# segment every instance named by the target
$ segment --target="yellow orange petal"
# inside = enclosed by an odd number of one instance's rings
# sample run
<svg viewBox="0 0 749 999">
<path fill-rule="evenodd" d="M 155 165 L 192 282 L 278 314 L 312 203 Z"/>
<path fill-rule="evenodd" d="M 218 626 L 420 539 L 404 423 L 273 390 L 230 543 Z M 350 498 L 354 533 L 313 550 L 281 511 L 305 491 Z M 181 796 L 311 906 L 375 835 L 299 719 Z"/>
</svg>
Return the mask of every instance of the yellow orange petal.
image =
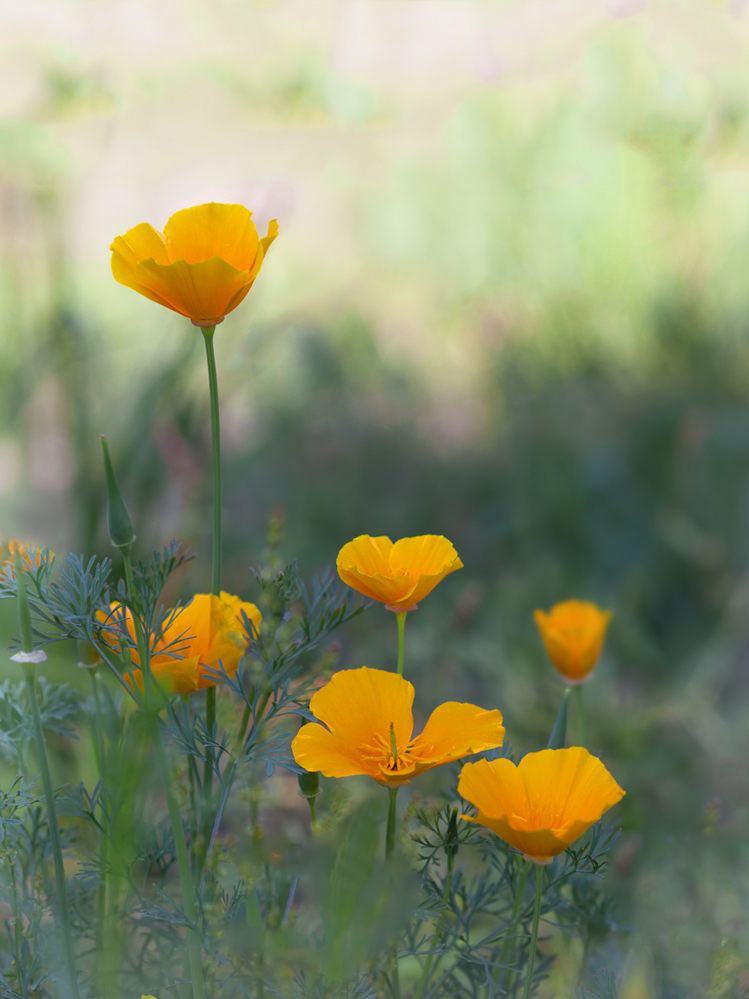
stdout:
<svg viewBox="0 0 749 999">
<path fill-rule="evenodd" d="M 554 606 L 549 614 L 539 610 L 535 611 L 534 617 L 548 655 L 556 669 L 571 683 L 580 683 L 588 677 L 600 657 L 607 629 L 612 616 L 610 611 L 603 611 L 594 604 L 573 600 L 569 600 Z"/>
<path fill-rule="evenodd" d="M 426 535 L 417 537 L 401 539 L 394 544 L 389 559 L 392 570 L 396 573 L 406 571 L 414 578 L 418 575 L 440 576 L 461 567 L 462 564 L 452 543 L 442 536 Z"/>
<path fill-rule="evenodd" d="M 248 272 L 237 270 L 217 255 L 205 261 L 189 264 L 180 260 L 165 266 L 150 260 L 145 260 L 137 264 L 134 270 L 134 278 L 137 283 L 165 301 L 173 310 L 200 321 L 223 318 L 227 313 L 230 301 L 248 282 Z"/>
<path fill-rule="evenodd" d="M 520 761 L 518 772 L 527 790 L 529 801 L 532 796 L 546 803 L 550 827 L 560 831 L 574 822 L 580 821 L 589 825 L 598 820 L 603 813 L 619 801 L 625 793 L 610 774 L 600 760 L 581 747 L 571 747 L 564 750 L 549 750 L 528 754 Z"/>
<path fill-rule="evenodd" d="M 189 264 L 203 263 L 216 255 L 239 271 L 249 271 L 254 264 L 260 242 L 250 211 L 245 206 L 234 204 L 208 203 L 179 211 L 171 216 L 164 227 L 164 239 L 169 262 L 184 261 Z"/>
<path fill-rule="evenodd" d="M 501 746 L 504 738 L 505 730 L 502 724 L 502 716 L 499 710 L 485 710 L 472 704 L 455 702 L 446 702 L 433 711 L 421 734 L 413 740 L 409 754 L 422 763 L 446 763 L 477 752 Z"/>
<path fill-rule="evenodd" d="M 368 774 L 374 777 L 378 777 L 378 768 L 373 762 L 365 760 L 355 744 L 342 738 L 338 733 L 332 733 L 321 724 L 308 724 L 302 727 L 292 742 L 292 752 L 297 763 L 309 771 L 320 771 L 324 776 L 338 778 L 363 774 Z"/>
<path fill-rule="evenodd" d="M 330 729 L 348 744 L 361 750 L 366 755 L 366 747 L 377 743 L 377 739 L 387 735 L 392 722 L 399 750 L 405 748 L 411 740 L 413 727 L 412 706 L 414 694 L 413 686 L 396 673 L 365 667 L 337 672 L 327 684 L 315 693 L 310 700 L 310 711 Z"/>
</svg>

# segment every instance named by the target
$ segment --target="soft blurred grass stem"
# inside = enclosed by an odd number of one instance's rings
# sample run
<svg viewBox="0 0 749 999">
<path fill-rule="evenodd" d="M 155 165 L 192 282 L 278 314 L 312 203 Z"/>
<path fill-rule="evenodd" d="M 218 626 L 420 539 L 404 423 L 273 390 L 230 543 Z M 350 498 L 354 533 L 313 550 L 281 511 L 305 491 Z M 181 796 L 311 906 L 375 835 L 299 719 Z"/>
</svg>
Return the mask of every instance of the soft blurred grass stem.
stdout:
<svg viewBox="0 0 749 999">
<path fill-rule="evenodd" d="M 577 703 L 579 746 L 587 748 L 588 739 L 587 722 L 584 701 L 583 688 L 583 684 L 578 684 L 575 688 L 575 695 Z"/>
<path fill-rule="evenodd" d="M 54 863 L 58 913 L 58 925 L 62 940 L 63 954 L 71 999 L 78 999 L 79 993 L 70 925 L 68 919 L 68 905 L 64 865 L 52 782 L 35 685 L 35 665 L 27 661 L 23 666 L 31 711 L 36 746 L 42 777 Z M 18 611 L 23 653 L 33 653 L 33 641 L 23 565 L 20 555 L 16 551 L 14 561 L 14 569 L 18 593 Z"/>
<path fill-rule="evenodd" d="M 536 865 L 536 889 L 533 921 L 524 992 L 523 999 L 530 999 L 533 986 L 533 978 L 537 945 L 540 916 L 544 869 L 542 865 Z"/>
</svg>

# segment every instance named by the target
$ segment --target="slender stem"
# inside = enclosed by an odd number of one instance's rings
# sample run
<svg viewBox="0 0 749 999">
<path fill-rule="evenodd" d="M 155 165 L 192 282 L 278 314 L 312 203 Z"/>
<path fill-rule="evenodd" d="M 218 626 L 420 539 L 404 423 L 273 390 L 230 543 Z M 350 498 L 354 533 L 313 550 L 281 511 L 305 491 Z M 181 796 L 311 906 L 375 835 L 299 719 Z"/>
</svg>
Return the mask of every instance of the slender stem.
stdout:
<svg viewBox="0 0 749 999">
<path fill-rule="evenodd" d="M 542 865 L 536 865 L 536 889 L 533 922 L 530 946 L 523 999 L 530 999 L 533 983 L 533 976 L 537 945 L 540 915 L 544 870 Z"/>
<path fill-rule="evenodd" d="M 201 952 L 201 942 L 197 927 L 198 916 L 193 883 L 182 818 L 174 791 L 172 778 L 166 753 L 156 715 L 152 715 L 151 726 L 161 777 L 165 792 L 177 859 L 184 911 L 188 920 L 192 925 L 188 933 L 188 953 L 193 999 L 206 999 Z"/>
<path fill-rule="evenodd" d="M 150 651 L 144 635 L 141 621 L 134 606 L 132 610 L 144 687 L 146 712 L 156 752 L 161 779 L 165 794 L 175 848 L 185 915 L 192 925 L 188 932 L 188 955 L 193 999 L 202 999 L 206 997 L 201 954 L 201 942 L 197 927 L 198 916 L 195 893 L 182 818 L 174 791 L 172 777 L 153 699 L 153 686 L 150 665 Z M 128 596 L 132 602 L 134 595 L 133 580 L 130 548 L 122 548 Z"/>
<path fill-rule="evenodd" d="M 202 329 L 205 345 L 209 384 L 212 440 L 213 504 L 212 591 L 215 595 L 220 595 L 221 585 L 222 540 L 222 491 L 219 402 L 217 377 L 213 338 L 215 327 L 207 327 Z"/>
<path fill-rule="evenodd" d="M 104 938 L 107 915 L 107 842 L 108 832 L 105 828 L 101 833 L 99 855 L 99 865 L 100 871 L 97 898 L 96 950 L 94 965 L 94 981 L 101 986 L 102 960 L 105 951 Z M 105 771 L 104 729 L 99 688 L 97 680 L 97 667 L 88 670 L 92 687 L 94 707 L 94 746 L 99 780 L 104 782 Z"/>
<path fill-rule="evenodd" d="M 404 634 L 407 611 L 396 612 L 398 631 L 398 660 L 397 671 L 399 675 L 403 676 L 404 660 Z"/>
<path fill-rule="evenodd" d="M 511 935 L 513 927 L 517 924 L 523 899 L 526 881 L 529 871 L 531 865 L 527 862 L 523 862 L 517 892 L 515 898 L 511 920 L 508 934 L 503 943 L 499 961 L 500 970 L 504 970 L 503 968 L 508 958 L 512 940 Z M 507 992 L 514 978 L 515 973 L 512 969 L 507 976 Z"/>
<path fill-rule="evenodd" d="M 41 770 L 54 863 L 59 925 L 62 939 L 64 960 L 68 979 L 71 999 L 78 999 L 79 993 L 68 913 L 68 905 L 63 857 L 52 782 L 35 685 L 35 664 L 25 662 L 23 666 L 31 710 L 37 754 Z M 14 569 L 18 593 L 18 611 L 23 653 L 34 652 L 30 615 L 23 566 L 17 552 L 14 561 Z"/>
<path fill-rule="evenodd" d="M 578 745 L 584 748 L 587 746 L 588 738 L 586 716 L 583 693 L 583 684 L 578 684 L 575 688 L 575 695 L 577 702 L 578 724 L 579 741 Z"/>
<path fill-rule="evenodd" d="M 316 812 L 316 805 L 314 796 L 307 799 L 308 801 L 311 817 L 311 826 L 313 835 L 318 832 L 318 826 Z"/>
<path fill-rule="evenodd" d="M 208 372 L 211 421 L 212 455 L 213 528 L 212 543 L 212 593 L 219 597 L 221 588 L 222 548 L 222 488 L 220 422 L 220 414 L 217 375 L 213 338 L 215 330 L 214 326 L 202 328 L 204 339 Z M 204 843 L 203 849 L 207 851 L 207 842 L 210 832 L 213 771 L 210 761 L 206 759 L 204 766 L 203 793 L 204 813 L 202 830 Z M 216 719 L 216 688 L 213 686 L 206 689 L 206 726 L 210 736 L 213 731 Z"/>
<path fill-rule="evenodd" d="M 31 709 L 37 753 L 41 769 L 54 862 L 59 922 L 63 946 L 63 954 L 69 983 L 70 995 L 75 999 L 79 996 L 73 951 L 72 937 L 68 920 L 68 905 L 63 858 L 52 783 L 38 703 L 35 686 L 35 668 L 33 664 L 24 664 L 24 671 Z"/>
<path fill-rule="evenodd" d="M 390 856 L 393 851 L 395 843 L 396 815 L 396 799 L 398 787 L 388 788 L 389 800 L 386 834 L 386 858 Z"/>
</svg>

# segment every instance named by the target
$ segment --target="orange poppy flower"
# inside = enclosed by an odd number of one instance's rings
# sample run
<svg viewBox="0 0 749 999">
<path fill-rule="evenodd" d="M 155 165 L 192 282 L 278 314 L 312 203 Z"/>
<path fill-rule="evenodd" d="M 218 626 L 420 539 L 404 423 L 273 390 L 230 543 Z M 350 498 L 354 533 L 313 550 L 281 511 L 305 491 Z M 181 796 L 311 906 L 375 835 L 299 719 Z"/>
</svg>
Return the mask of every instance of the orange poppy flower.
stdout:
<svg viewBox="0 0 749 999">
<path fill-rule="evenodd" d="M 555 667 L 566 679 L 569 684 L 579 684 L 588 679 L 600 656 L 608 626 L 612 616 L 611 611 L 604 611 L 592 603 L 570 600 L 554 606 L 548 614 L 540 610 L 535 611 L 534 617 L 549 657 Z"/>
<path fill-rule="evenodd" d="M 383 602 L 388 609 L 398 612 L 413 610 L 445 576 L 464 566 L 451 542 L 441 536 L 429 535 L 401 539 L 394 543 L 387 537 L 371 537 L 363 534 L 347 544 L 340 550 L 337 561 L 337 569 L 344 583 L 370 598 Z"/>
<path fill-rule="evenodd" d="M 244 636 L 245 631 L 243 622 L 242 613 L 247 617 L 253 626 L 256 633 L 259 633 L 260 626 L 262 621 L 262 616 L 260 611 L 256 605 L 250 602 L 243 601 L 237 596 L 230 594 L 225 591 L 221 591 L 220 596 L 223 601 L 229 605 L 234 613 L 236 622 L 240 633 Z"/>
<path fill-rule="evenodd" d="M 147 223 L 141 223 L 113 240 L 111 265 L 114 279 L 154 301 L 191 319 L 196 326 L 211 326 L 217 324 L 240 304 L 251 288 L 261 268 L 268 249 L 278 233 L 277 220 L 270 221 L 266 237 L 259 238 L 249 210 L 242 205 L 209 203 L 178 211 L 169 218 L 162 234 Z"/>
<path fill-rule="evenodd" d="M 3 559 L 3 546 L 0 544 L 0 564 L 10 566 L 11 577 L 14 577 L 14 554 L 18 552 L 25 571 L 40 566 L 42 550 L 38 549 L 34 552 L 32 561 L 32 555 L 22 543 L 14 539 L 10 539 L 7 543 L 7 556 Z"/>
<path fill-rule="evenodd" d="M 477 817 L 462 815 L 463 819 L 485 826 L 522 853 L 527 859 L 539 864 L 546 864 L 566 849 L 625 794 L 601 762 L 581 746 L 526 754 L 517 766 L 508 759 L 468 763 L 462 768 L 458 786 L 459 794 L 479 809 Z"/>
<path fill-rule="evenodd" d="M 248 617 L 259 625 L 261 616 L 255 605 L 241 602 L 239 598 L 226 594 L 221 597 L 207 594 L 198 594 L 184 607 L 174 612 L 167 620 L 150 658 L 152 672 L 157 681 L 170 690 L 180 694 L 185 694 L 216 685 L 217 681 L 206 669 L 218 669 L 220 663 L 228 675 L 233 675 L 245 650 L 246 642 L 237 606 L 244 609 Z M 134 643 L 135 631 L 131 612 L 127 610 L 124 615 L 127 629 Z M 107 630 L 107 642 L 114 647 L 120 646 L 117 634 L 113 628 Z M 121 604 L 112 604 L 110 619 L 121 620 L 123 609 Z M 138 669 L 133 674 L 138 686 L 142 688 L 142 672 Z M 138 652 L 132 649 L 131 658 L 136 665 L 141 664 Z"/>
<path fill-rule="evenodd" d="M 303 726 L 292 742 L 292 750 L 297 763 L 309 771 L 320 771 L 324 776 L 337 777 L 367 775 L 382 784 L 396 787 L 427 770 L 502 744 L 505 732 L 499 710 L 485 710 L 472 704 L 453 702 L 444 703 L 433 711 L 421 734 L 414 738 L 412 709 L 414 686 L 393 672 L 362 667 L 338 672 L 310 699 L 310 712 L 325 725 L 309 724 Z"/>
</svg>

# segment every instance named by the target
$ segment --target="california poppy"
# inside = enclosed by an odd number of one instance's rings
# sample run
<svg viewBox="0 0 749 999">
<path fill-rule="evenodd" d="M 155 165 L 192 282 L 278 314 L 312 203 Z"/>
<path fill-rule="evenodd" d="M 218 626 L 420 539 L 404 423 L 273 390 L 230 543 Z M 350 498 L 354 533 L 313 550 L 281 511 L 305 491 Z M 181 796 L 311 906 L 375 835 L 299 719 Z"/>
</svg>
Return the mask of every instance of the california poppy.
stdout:
<svg viewBox="0 0 749 999">
<path fill-rule="evenodd" d="M 526 754 L 517 766 L 508 759 L 486 760 L 465 764 L 461 771 L 458 787 L 459 794 L 478 808 L 478 816 L 461 816 L 488 828 L 535 863 L 546 864 L 568 847 L 625 794 L 601 762 L 584 748 L 573 747 Z"/>
<path fill-rule="evenodd" d="M 555 667 L 570 684 L 579 684 L 588 679 L 600 656 L 608 626 L 612 616 L 611 611 L 603 611 L 596 604 L 573 600 L 554 605 L 548 614 L 540 610 L 535 611 L 534 617 L 549 657 Z"/>
<path fill-rule="evenodd" d="M 232 601 L 236 601 L 253 623 L 260 623 L 260 613 L 254 604 L 244 603 L 228 594 L 219 596 L 198 593 L 188 604 L 172 613 L 167 619 L 161 635 L 151 653 L 150 664 L 154 678 L 168 689 L 180 694 L 188 694 L 196 690 L 217 685 L 217 680 L 207 670 L 217 670 L 220 664 L 229 676 L 234 673 L 245 650 L 246 642 L 240 618 Z M 121 621 L 124 612 L 126 629 L 134 643 L 135 637 L 132 615 L 119 604 L 113 604 L 109 617 L 110 622 Z M 110 646 L 120 644 L 115 629 L 109 625 L 105 630 L 105 639 Z M 142 674 L 140 669 L 133 671 L 136 682 L 142 687 Z M 140 657 L 134 648 L 131 653 L 133 663 L 140 666 Z"/>
<path fill-rule="evenodd" d="M 318 771 L 329 777 L 368 775 L 381 784 L 396 787 L 427 770 L 502 744 L 504 733 L 501 711 L 483 709 L 470 703 L 446 702 L 434 710 L 420 735 L 413 737 L 413 685 L 395 673 L 366 667 L 337 672 L 310 700 L 310 711 L 322 724 L 305 724 L 291 743 L 296 763 L 310 771 Z"/>
<path fill-rule="evenodd" d="M 370 598 L 383 602 L 388 608 L 397 612 L 412 610 L 447 575 L 463 566 L 453 545 L 443 536 L 429 535 L 401 539 L 394 543 L 387 537 L 371 537 L 363 534 L 345 545 L 339 552 L 337 566 L 340 577 L 349 586 Z"/>
<path fill-rule="evenodd" d="M 277 220 L 270 221 L 266 237 L 259 238 L 249 210 L 242 205 L 209 203 L 178 211 L 168 219 L 162 234 L 147 223 L 141 223 L 113 240 L 111 266 L 114 279 L 155 302 L 191 319 L 196 326 L 212 326 L 217 324 L 240 304 L 251 288 L 261 268 L 268 249 L 278 234 Z"/>
</svg>

